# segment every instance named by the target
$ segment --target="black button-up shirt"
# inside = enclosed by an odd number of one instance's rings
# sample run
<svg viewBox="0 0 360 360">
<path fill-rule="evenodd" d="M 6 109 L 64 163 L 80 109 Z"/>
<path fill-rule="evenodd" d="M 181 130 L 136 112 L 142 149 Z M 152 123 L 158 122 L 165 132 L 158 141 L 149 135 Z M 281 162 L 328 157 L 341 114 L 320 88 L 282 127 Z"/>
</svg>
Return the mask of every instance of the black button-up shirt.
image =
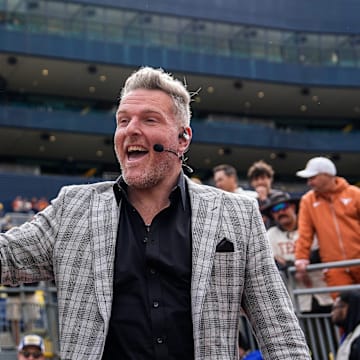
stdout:
<svg viewBox="0 0 360 360">
<path fill-rule="evenodd" d="M 127 199 L 126 184 L 120 179 L 114 189 L 116 197 L 121 203 L 121 208 L 115 259 L 113 304 L 103 360 L 126 359 L 162 359 L 166 360 L 177 359 L 194 359 L 193 334 L 191 312 L 191 298 L 190 294 L 191 286 L 191 216 L 190 203 L 183 174 L 181 174 L 177 185 L 170 195 L 170 206 L 159 213 L 153 220 L 152 224 L 146 225 L 139 214 Z"/>
</svg>

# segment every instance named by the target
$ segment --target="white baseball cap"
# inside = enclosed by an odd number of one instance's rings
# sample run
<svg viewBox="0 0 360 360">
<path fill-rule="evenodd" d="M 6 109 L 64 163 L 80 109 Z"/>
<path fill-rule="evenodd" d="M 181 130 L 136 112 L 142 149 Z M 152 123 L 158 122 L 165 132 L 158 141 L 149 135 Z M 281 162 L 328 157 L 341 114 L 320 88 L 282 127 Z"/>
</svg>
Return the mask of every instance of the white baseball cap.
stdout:
<svg viewBox="0 0 360 360">
<path fill-rule="evenodd" d="M 18 347 L 18 351 L 22 351 L 25 347 L 29 346 L 33 346 L 38 347 L 41 351 L 43 354 L 45 350 L 44 340 L 39 336 L 34 334 L 30 334 L 25 336 L 21 339 L 21 340 Z"/>
<path fill-rule="evenodd" d="M 304 178 L 309 178 L 323 173 L 335 176 L 337 171 L 335 166 L 333 162 L 327 158 L 323 157 L 317 157 L 313 158 L 308 161 L 304 170 L 298 171 L 296 173 L 297 176 Z"/>
</svg>

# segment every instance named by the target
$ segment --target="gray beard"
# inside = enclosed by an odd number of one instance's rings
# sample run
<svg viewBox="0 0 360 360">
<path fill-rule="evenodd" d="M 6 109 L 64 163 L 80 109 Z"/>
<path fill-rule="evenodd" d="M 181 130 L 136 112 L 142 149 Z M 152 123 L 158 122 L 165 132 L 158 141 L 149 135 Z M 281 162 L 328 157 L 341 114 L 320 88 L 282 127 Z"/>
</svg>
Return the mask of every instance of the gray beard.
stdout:
<svg viewBox="0 0 360 360">
<path fill-rule="evenodd" d="M 139 177 L 131 177 L 127 176 L 126 170 L 122 172 L 122 176 L 125 182 L 129 187 L 133 187 L 139 189 L 148 189 L 153 187 L 157 185 L 166 175 L 170 173 L 172 167 L 171 165 L 174 160 L 171 154 L 166 154 L 169 155 L 166 160 L 158 164 L 156 168 L 152 168 L 148 171 L 144 173 Z"/>
</svg>

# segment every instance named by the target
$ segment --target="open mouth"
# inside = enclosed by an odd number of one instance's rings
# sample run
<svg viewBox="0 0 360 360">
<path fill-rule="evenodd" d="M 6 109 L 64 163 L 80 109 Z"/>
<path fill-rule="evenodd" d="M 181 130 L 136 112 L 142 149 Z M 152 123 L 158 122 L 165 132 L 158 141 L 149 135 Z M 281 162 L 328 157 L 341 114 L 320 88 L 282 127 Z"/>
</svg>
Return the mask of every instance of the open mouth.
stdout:
<svg viewBox="0 0 360 360">
<path fill-rule="evenodd" d="M 127 156 L 129 161 L 134 161 L 143 158 L 148 152 L 148 150 L 140 146 L 129 146 L 127 150 Z"/>
</svg>

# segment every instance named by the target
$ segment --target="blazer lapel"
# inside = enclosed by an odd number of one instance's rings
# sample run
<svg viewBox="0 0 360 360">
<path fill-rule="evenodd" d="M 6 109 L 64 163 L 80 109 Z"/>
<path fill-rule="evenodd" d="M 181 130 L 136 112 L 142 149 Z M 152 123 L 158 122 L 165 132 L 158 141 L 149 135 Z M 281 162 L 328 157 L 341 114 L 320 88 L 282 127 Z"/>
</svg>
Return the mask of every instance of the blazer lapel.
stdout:
<svg viewBox="0 0 360 360">
<path fill-rule="evenodd" d="M 208 194 L 211 196 L 205 196 L 191 190 L 190 195 L 190 199 L 192 207 L 192 248 L 193 252 L 192 265 L 192 277 L 191 292 L 193 320 L 194 334 L 199 334 L 199 328 L 206 291 L 210 280 L 217 240 L 220 238 L 220 231 L 221 197 L 214 197 L 214 193 Z"/>
<path fill-rule="evenodd" d="M 119 209 L 112 188 L 108 192 L 100 194 L 94 191 L 92 206 L 91 223 L 91 236 L 93 248 L 93 261 L 95 285 L 95 289 L 100 311 L 106 325 L 111 314 L 111 308 L 113 292 L 113 279 L 114 265 L 115 249 L 119 216 Z"/>
</svg>

